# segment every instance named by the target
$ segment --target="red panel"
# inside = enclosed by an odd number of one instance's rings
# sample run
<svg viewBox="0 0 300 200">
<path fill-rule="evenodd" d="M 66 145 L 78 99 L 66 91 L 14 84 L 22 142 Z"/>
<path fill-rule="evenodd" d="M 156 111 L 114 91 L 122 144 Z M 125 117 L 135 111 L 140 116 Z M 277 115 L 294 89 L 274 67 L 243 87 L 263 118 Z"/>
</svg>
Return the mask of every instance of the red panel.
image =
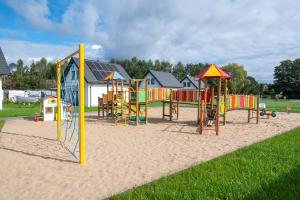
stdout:
<svg viewBox="0 0 300 200">
<path fill-rule="evenodd" d="M 182 101 L 185 102 L 187 101 L 187 97 L 186 99 L 187 95 L 187 91 L 186 90 L 182 90 Z"/>
<path fill-rule="evenodd" d="M 245 106 L 245 97 L 246 96 L 242 95 L 240 97 L 240 103 L 239 107 L 242 108 L 246 107 Z"/>
</svg>

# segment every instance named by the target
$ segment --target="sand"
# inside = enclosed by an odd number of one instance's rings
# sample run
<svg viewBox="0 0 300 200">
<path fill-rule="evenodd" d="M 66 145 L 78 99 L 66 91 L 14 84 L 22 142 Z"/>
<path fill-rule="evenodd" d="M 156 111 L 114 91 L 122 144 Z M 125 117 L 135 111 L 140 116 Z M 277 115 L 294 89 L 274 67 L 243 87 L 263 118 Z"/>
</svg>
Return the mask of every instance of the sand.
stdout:
<svg viewBox="0 0 300 200">
<path fill-rule="evenodd" d="M 218 136 L 208 131 L 201 135 L 197 134 L 197 128 L 195 124 L 197 109 L 189 108 L 181 109 L 180 120 L 172 122 L 161 120 L 161 108 L 151 108 L 149 112 L 149 125 L 116 127 L 111 121 L 100 120 L 93 116 L 86 116 L 86 165 L 82 166 L 75 162 L 76 161 L 56 140 L 56 122 L 36 122 L 25 120 L 7 121 L 0 134 L 0 199 L 101 199 L 151 181 L 201 162 L 209 160 L 226 153 L 276 135 L 293 128 L 300 126 L 300 114 L 294 114 L 278 113 L 277 118 L 263 119 L 257 125 L 253 119 L 250 124 L 246 123 L 247 119 L 247 111 L 234 111 L 228 112 L 228 125 L 220 127 L 220 135 Z"/>
</svg>

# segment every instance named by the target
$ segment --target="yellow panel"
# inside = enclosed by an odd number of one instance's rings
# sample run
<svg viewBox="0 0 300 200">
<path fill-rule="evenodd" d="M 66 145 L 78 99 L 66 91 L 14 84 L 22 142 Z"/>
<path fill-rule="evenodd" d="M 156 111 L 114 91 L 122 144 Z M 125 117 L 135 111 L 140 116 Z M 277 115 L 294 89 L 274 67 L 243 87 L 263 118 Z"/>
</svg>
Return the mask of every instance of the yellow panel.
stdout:
<svg viewBox="0 0 300 200">
<path fill-rule="evenodd" d="M 218 70 L 215 65 L 211 65 L 211 66 L 205 74 L 204 76 L 207 77 L 214 77 L 217 76 L 215 77 L 221 76 L 221 74 Z"/>
</svg>

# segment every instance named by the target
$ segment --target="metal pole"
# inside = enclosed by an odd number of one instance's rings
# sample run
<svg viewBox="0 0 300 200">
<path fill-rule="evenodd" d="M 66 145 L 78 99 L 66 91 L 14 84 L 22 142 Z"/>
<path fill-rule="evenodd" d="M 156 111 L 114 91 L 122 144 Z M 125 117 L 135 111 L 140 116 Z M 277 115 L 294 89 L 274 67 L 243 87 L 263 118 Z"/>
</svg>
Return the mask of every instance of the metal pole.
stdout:
<svg viewBox="0 0 300 200">
<path fill-rule="evenodd" d="M 56 71 L 57 77 L 57 140 L 60 141 L 61 139 L 61 64 L 60 60 L 57 60 L 56 64 L 57 68 L 57 73 Z"/>
<path fill-rule="evenodd" d="M 85 45 L 81 44 L 79 46 L 79 94 L 80 96 L 79 118 L 80 127 L 79 125 L 80 134 L 79 151 L 79 160 L 80 164 L 85 164 L 85 140 L 84 121 L 84 46 Z"/>
</svg>

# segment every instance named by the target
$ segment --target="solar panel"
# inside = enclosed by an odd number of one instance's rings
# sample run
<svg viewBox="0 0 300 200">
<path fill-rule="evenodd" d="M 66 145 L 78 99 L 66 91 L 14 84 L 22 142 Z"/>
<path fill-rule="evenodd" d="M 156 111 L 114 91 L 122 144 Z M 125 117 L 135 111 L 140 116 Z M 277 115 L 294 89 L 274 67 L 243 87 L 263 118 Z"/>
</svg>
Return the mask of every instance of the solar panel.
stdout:
<svg viewBox="0 0 300 200">
<path fill-rule="evenodd" d="M 107 75 L 113 71 L 117 71 L 118 72 L 125 77 L 126 76 L 126 72 L 125 74 L 123 69 L 121 72 L 122 72 L 121 74 L 119 68 L 115 65 L 114 64 L 104 63 L 97 61 L 85 61 L 88 66 L 96 78 L 96 79 L 100 81 L 104 79 Z"/>
</svg>

